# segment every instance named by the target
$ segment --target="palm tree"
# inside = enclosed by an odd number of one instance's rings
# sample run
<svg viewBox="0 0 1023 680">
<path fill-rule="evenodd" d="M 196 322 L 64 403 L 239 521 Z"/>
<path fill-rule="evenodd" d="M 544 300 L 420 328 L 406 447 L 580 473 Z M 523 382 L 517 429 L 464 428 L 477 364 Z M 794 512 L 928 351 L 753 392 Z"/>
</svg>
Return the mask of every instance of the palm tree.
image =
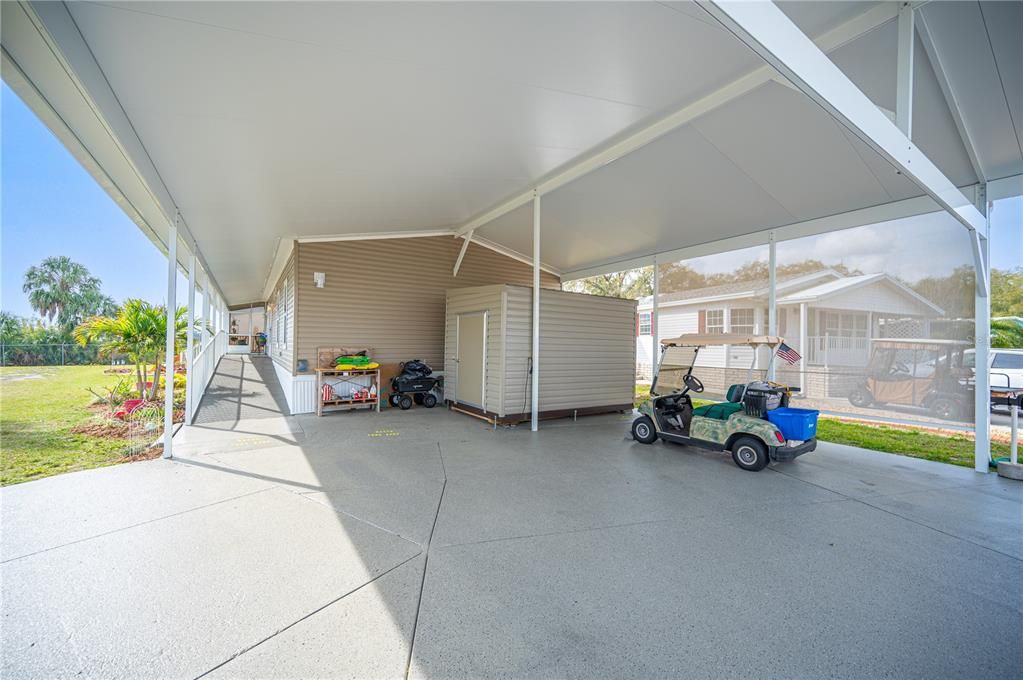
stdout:
<svg viewBox="0 0 1023 680">
<path fill-rule="evenodd" d="M 45 258 L 39 265 L 30 267 L 25 275 L 23 288 L 33 309 L 49 321 L 55 320 L 67 329 L 86 316 L 101 313 L 106 303 L 113 301 L 100 293 L 100 280 L 90 274 L 87 268 L 65 256 Z"/>
<path fill-rule="evenodd" d="M 82 346 L 91 341 L 99 342 L 101 354 L 119 353 L 126 354 L 135 364 L 139 397 L 152 400 L 156 398 L 161 370 L 161 359 L 165 346 L 167 323 L 166 307 L 153 305 L 139 299 L 128 299 L 114 316 L 92 316 L 75 328 L 74 336 Z M 175 316 L 175 353 L 185 347 L 187 324 L 187 307 L 178 307 Z M 155 365 L 151 388 L 147 398 L 145 387 L 148 377 L 148 365 L 151 361 Z M 172 390 L 172 379 L 166 382 Z"/>
<path fill-rule="evenodd" d="M 12 313 L 0 311 L 0 341 L 9 342 L 18 338 L 21 334 L 23 326 L 21 319 Z"/>
</svg>

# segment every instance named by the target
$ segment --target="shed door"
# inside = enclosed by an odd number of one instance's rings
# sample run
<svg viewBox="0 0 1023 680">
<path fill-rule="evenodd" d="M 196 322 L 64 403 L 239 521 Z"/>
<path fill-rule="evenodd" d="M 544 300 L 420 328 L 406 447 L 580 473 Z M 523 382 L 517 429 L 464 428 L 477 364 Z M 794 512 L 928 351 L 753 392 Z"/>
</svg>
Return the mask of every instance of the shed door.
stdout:
<svg viewBox="0 0 1023 680">
<path fill-rule="evenodd" d="M 487 312 L 459 314 L 457 329 L 457 401 L 484 409 L 485 399 Z"/>
</svg>

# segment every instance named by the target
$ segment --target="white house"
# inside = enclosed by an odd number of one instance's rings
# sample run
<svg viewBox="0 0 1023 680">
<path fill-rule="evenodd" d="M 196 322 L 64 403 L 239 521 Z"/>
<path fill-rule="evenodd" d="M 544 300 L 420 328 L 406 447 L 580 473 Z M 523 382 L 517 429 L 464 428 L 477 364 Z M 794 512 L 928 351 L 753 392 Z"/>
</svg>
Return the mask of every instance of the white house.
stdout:
<svg viewBox="0 0 1023 680">
<path fill-rule="evenodd" d="M 892 336 L 895 319 L 900 329 L 913 328 L 911 334 L 927 336 L 929 320 L 942 316 L 943 310 L 893 277 L 883 273 L 844 276 L 831 268 L 791 277 L 779 277 L 777 284 L 778 333 L 803 356 L 802 362 L 791 368 L 781 362 L 778 366 L 780 380 L 800 386 L 808 396 L 844 396 L 850 381 L 860 374 L 869 356 L 871 338 Z M 652 296 L 639 301 L 637 325 L 637 377 L 650 378 L 654 331 L 658 338 L 673 337 L 686 333 L 767 333 L 768 280 L 756 280 L 663 294 L 658 299 L 659 329 L 652 328 Z M 751 348 L 720 346 L 701 350 L 697 365 L 703 368 L 699 375 L 710 391 L 722 391 L 728 384 L 742 380 L 752 360 L 759 376 L 766 370 L 769 358 L 766 351 L 754 358 Z M 917 320 L 916 324 L 906 324 L 906 320 Z"/>
</svg>

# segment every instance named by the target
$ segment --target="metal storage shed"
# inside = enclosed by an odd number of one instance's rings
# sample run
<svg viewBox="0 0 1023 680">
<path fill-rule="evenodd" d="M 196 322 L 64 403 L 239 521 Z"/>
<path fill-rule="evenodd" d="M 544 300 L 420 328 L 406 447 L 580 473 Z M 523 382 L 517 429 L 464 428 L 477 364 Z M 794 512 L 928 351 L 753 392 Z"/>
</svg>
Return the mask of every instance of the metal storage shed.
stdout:
<svg viewBox="0 0 1023 680">
<path fill-rule="evenodd" d="M 540 291 L 540 359 L 539 414 L 541 418 L 630 410 L 633 402 L 636 301 L 545 289 Z M 530 395 L 532 319 L 532 288 L 508 284 L 448 290 L 445 326 L 445 398 L 458 409 L 502 423 L 520 422 L 531 418 Z"/>
</svg>

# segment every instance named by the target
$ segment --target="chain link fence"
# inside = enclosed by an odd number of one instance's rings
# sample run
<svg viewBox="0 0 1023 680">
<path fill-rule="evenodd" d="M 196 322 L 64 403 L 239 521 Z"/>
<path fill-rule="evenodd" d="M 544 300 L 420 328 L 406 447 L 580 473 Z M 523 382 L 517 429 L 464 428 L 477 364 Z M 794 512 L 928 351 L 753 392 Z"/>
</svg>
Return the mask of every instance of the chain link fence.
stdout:
<svg viewBox="0 0 1023 680">
<path fill-rule="evenodd" d="M 127 358 L 117 356 L 101 359 L 97 347 L 88 345 L 84 347 L 75 343 L 57 344 L 12 344 L 0 343 L 0 366 L 53 366 L 107 364 L 127 364 Z"/>
</svg>

